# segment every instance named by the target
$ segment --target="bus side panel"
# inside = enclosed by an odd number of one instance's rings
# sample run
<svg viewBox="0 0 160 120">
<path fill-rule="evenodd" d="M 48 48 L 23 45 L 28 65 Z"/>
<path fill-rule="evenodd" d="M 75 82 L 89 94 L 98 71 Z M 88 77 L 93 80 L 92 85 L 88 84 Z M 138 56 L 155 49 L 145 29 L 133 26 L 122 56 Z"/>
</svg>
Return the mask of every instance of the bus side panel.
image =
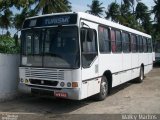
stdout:
<svg viewBox="0 0 160 120">
<path fill-rule="evenodd" d="M 119 74 L 116 72 L 122 71 L 122 54 L 117 54 L 110 53 L 106 54 L 100 54 L 99 57 L 99 69 L 100 75 L 103 75 L 105 71 L 109 70 L 110 72 L 111 70 L 112 76 L 112 87 L 116 86 L 120 84 L 121 84 L 121 80 L 120 73 Z"/>
<path fill-rule="evenodd" d="M 144 54 L 145 53 L 139 53 L 139 64 L 138 64 L 140 68 L 141 64 L 144 64 L 144 58 L 143 60 Z"/>
<path fill-rule="evenodd" d="M 132 67 L 131 66 L 132 62 L 131 64 L 132 59 L 130 58 L 132 58 L 131 53 L 123 53 L 123 72 L 124 70 L 123 74 L 123 78 L 122 83 L 126 82 L 130 80 L 131 80 L 132 75 L 131 72 L 132 71 L 131 69 Z"/>
<path fill-rule="evenodd" d="M 136 53 L 132 53 L 132 79 L 133 79 L 139 76 L 139 67 L 138 69 L 139 65 L 138 63 L 139 61 L 139 55 Z"/>
</svg>

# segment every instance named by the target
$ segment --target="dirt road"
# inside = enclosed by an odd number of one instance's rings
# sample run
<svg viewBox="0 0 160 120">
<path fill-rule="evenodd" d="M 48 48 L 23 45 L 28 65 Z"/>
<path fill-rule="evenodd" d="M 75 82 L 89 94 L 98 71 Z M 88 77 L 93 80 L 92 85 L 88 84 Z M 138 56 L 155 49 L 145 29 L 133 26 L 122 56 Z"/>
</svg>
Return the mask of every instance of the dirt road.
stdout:
<svg viewBox="0 0 160 120">
<path fill-rule="evenodd" d="M 26 119 L 34 120 L 34 117 L 39 117 L 39 119 L 44 117 L 47 119 L 51 117 L 49 116 L 52 116 L 51 118 L 55 118 L 53 116 L 58 115 L 89 114 L 160 114 L 160 68 L 154 68 L 145 78 L 144 82 L 140 84 L 132 83 L 126 83 L 113 89 L 111 95 L 106 98 L 106 100 L 100 102 L 96 102 L 91 99 L 88 99 L 80 101 L 76 101 L 57 99 L 46 98 L 42 98 L 31 96 L 27 96 L 23 97 L 20 99 L 2 103 L 0 103 L 0 110 L 1 114 L 8 113 L 12 113 L 20 115 L 24 115 Z M 0 119 L 1 120 L 1 116 Z"/>
</svg>

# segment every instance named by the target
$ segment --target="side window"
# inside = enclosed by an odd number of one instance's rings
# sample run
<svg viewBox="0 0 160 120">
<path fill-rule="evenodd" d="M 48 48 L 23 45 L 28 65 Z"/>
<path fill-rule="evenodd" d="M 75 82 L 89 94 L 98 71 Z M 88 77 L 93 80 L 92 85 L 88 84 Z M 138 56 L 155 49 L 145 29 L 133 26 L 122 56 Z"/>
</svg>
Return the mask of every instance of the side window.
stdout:
<svg viewBox="0 0 160 120">
<path fill-rule="evenodd" d="M 111 45 L 110 36 L 110 32 L 109 28 L 104 28 L 106 27 L 99 26 L 99 48 L 101 53 L 106 53 L 110 52 L 111 47 L 110 43 Z"/>
<path fill-rule="evenodd" d="M 116 33 L 116 52 L 122 52 L 122 45 L 121 32 L 117 30 Z"/>
<path fill-rule="evenodd" d="M 124 32 L 122 33 L 123 47 L 123 52 L 126 53 L 130 52 L 130 37 L 129 33 Z"/>
<path fill-rule="evenodd" d="M 151 53 L 152 51 L 152 43 L 151 39 L 147 39 L 148 52 Z"/>
<path fill-rule="evenodd" d="M 82 67 L 86 68 L 90 67 L 91 64 L 97 55 L 98 54 L 97 49 L 97 44 L 96 40 L 97 41 L 96 37 L 97 37 L 96 31 L 92 29 L 86 28 L 82 28 L 81 31 L 81 37 L 80 35 L 81 39 L 81 43 L 82 57 Z"/>
<path fill-rule="evenodd" d="M 112 51 L 113 53 L 116 52 L 116 34 L 114 30 L 111 30 L 111 41 Z"/>
<path fill-rule="evenodd" d="M 111 42 L 112 47 L 112 51 L 113 53 L 118 52 L 122 52 L 122 45 L 121 32 L 117 30 L 113 30 L 112 28 L 111 33 L 111 38 L 112 44 Z"/>
<path fill-rule="evenodd" d="M 143 40 L 141 36 L 139 36 L 139 52 L 142 53 L 143 51 Z"/>
<path fill-rule="evenodd" d="M 133 53 L 137 52 L 137 37 L 136 36 L 132 34 L 131 37 L 131 49 Z"/>
<path fill-rule="evenodd" d="M 137 47 L 136 52 L 139 52 L 139 36 L 136 36 L 136 49 Z"/>
<path fill-rule="evenodd" d="M 145 53 L 148 51 L 147 44 L 147 40 L 144 36 L 143 39 L 143 49 Z"/>
</svg>

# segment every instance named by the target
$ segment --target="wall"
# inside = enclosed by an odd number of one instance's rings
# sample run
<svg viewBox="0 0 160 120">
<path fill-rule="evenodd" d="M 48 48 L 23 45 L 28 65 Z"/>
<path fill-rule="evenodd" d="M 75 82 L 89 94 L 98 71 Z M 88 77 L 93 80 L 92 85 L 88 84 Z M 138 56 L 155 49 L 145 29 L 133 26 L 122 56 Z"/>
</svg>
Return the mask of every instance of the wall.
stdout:
<svg viewBox="0 0 160 120">
<path fill-rule="evenodd" d="M 18 95 L 17 91 L 18 85 L 18 67 L 20 62 L 19 55 L 5 54 L 1 54 L 0 52 L 0 102 L 3 101 L 9 100 L 12 99 Z"/>
</svg>

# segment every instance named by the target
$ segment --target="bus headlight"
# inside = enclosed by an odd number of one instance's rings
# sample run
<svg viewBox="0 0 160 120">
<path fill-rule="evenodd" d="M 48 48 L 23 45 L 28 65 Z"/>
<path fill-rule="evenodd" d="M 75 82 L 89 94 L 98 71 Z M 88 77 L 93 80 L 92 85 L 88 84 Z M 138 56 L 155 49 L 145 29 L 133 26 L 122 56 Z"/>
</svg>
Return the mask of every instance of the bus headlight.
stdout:
<svg viewBox="0 0 160 120">
<path fill-rule="evenodd" d="M 71 87 L 71 83 L 69 81 L 67 84 L 67 87 Z"/>
<path fill-rule="evenodd" d="M 61 82 L 60 85 L 62 87 L 64 87 L 65 83 L 63 82 Z"/>
<path fill-rule="evenodd" d="M 25 84 L 28 84 L 29 82 L 29 80 L 27 78 L 25 81 Z"/>
</svg>

